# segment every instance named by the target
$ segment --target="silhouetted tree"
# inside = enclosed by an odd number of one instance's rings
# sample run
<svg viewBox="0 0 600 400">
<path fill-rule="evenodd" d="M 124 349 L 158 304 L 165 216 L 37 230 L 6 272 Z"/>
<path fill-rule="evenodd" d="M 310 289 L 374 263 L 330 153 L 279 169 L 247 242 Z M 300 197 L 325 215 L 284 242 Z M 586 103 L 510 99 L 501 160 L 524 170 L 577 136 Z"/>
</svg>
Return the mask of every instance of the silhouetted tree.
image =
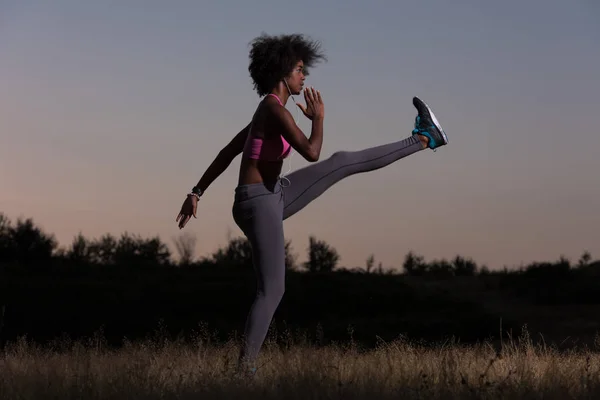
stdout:
<svg viewBox="0 0 600 400">
<path fill-rule="evenodd" d="M 173 239 L 179 256 L 179 265 L 185 266 L 191 264 L 194 258 L 195 248 L 197 239 L 196 236 L 188 232 Z"/>
<path fill-rule="evenodd" d="M 245 237 L 237 237 L 229 240 L 228 244 L 223 248 L 219 248 L 211 257 L 211 261 L 216 264 L 234 267 L 247 267 L 252 266 L 252 250 L 250 242 Z"/>
<path fill-rule="evenodd" d="M 13 257 L 13 246 L 11 242 L 11 221 L 2 213 L 0 213 L 0 261 L 10 261 Z"/>
<path fill-rule="evenodd" d="M 558 280 L 568 276 L 572 272 L 570 262 L 566 257 L 561 256 L 558 262 L 534 262 L 527 267 L 523 273 L 524 276 L 538 278 L 546 280 Z"/>
<path fill-rule="evenodd" d="M 242 236 L 229 239 L 228 244 L 223 248 L 221 248 L 211 255 L 208 260 L 205 257 L 204 262 L 209 261 L 215 264 L 219 264 L 236 267 L 251 267 L 253 262 L 252 253 L 252 247 L 248 239 Z M 296 257 L 292 252 L 291 240 L 285 240 L 285 265 L 286 269 L 294 269 Z"/>
<path fill-rule="evenodd" d="M 449 262 L 443 259 L 441 260 L 436 260 L 429 263 L 427 267 L 427 274 L 437 277 L 449 277 L 454 276 L 454 266 Z"/>
<path fill-rule="evenodd" d="M 291 242 L 291 240 L 286 240 L 285 245 L 285 261 L 286 269 L 289 270 L 295 270 L 296 268 L 296 263 L 297 257 L 293 250 Z"/>
<path fill-rule="evenodd" d="M 65 258 L 74 263 L 91 263 L 92 261 L 93 252 L 92 243 L 87 239 L 80 233 L 73 239 L 70 249 L 68 249 L 65 255 Z"/>
<path fill-rule="evenodd" d="M 587 251 L 585 251 L 581 256 L 578 262 L 578 265 L 580 268 L 588 266 L 592 258 L 590 253 Z"/>
<path fill-rule="evenodd" d="M 110 234 L 104 234 L 98 239 L 93 240 L 90 245 L 90 257 L 92 262 L 97 264 L 108 265 L 114 264 L 116 262 L 115 253 L 116 255 L 117 242 L 116 238 Z"/>
<path fill-rule="evenodd" d="M 413 276 L 421 276 L 426 274 L 428 269 L 423 257 L 415 254 L 410 250 L 406 255 L 403 264 L 403 269 L 406 275 Z"/>
<path fill-rule="evenodd" d="M 580 266 L 578 270 L 582 272 L 582 276 L 593 277 L 600 277 L 600 260 L 595 261 L 591 262 L 590 263 L 584 266 Z"/>
<path fill-rule="evenodd" d="M 490 271 L 488 267 L 485 265 L 484 265 L 480 268 L 479 273 L 479 275 L 490 275 Z"/>
<path fill-rule="evenodd" d="M 376 274 L 381 275 L 387 274 L 388 275 L 392 275 L 395 273 L 393 269 L 390 269 L 384 270 L 382 262 L 379 262 L 376 270 Z"/>
<path fill-rule="evenodd" d="M 474 276 L 477 271 L 477 266 L 475 262 L 471 259 L 467 259 L 458 255 L 454 258 L 453 262 L 454 276 Z"/>
<path fill-rule="evenodd" d="M 51 260 L 54 252 L 57 248 L 57 242 L 53 235 L 44 233 L 41 228 L 37 227 L 30 218 L 24 220 L 18 219 L 16 225 L 12 225 L 9 219 L 2 214 L 0 218 L 0 261 L 16 261 L 23 264 L 28 264 L 32 266 L 42 267 L 46 262 Z"/>
<path fill-rule="evenodd" d="M 137 235 L 133 235 L 126 232 L 121 235 L 118 241 L 112 234 L 105 234 L 97 240 L 92 241 L 90 245 L 86 244 L 86 252 L 89 256 L 91 262 L 104 265 L 150 265 L 165 266 L 170 265 L 170 260 L 171 254 L 166 244 L 156 237 L 145 239 Z M 80 250 L 83 243 L 76 239 L 76 244 Z"/>
<path fill-rule="evenodd" d="M 365 270 L 367 274 L 372 270 L 375 261 L 374 254 L 372 254 L 367 258 L 366 262 L 366 266 Z M 380 263 L 380 267 L 381 269 L 381 265 Z"/>
<path fill-rule="evenodd" d="M 135 240 L 136 248 L 135 246 L 136 254 L 134 260 L 138 260 L 150 264 L 155 264 L 161 266 L 171 266 L 171 253 L 166 244 L 157 236 L 146 239 L 142 239 L 139 235 Z"/>
<path fill-rule="evenodd" d="M 336 267 L 340 257 L 336 250 L 324 241 L 318 240 L 312 235 L 309 238 L 308 256 L 308 261 L 304 263 L 304 267 L 310 272 L 328 272 L 333 271 Z"/>
</svg>

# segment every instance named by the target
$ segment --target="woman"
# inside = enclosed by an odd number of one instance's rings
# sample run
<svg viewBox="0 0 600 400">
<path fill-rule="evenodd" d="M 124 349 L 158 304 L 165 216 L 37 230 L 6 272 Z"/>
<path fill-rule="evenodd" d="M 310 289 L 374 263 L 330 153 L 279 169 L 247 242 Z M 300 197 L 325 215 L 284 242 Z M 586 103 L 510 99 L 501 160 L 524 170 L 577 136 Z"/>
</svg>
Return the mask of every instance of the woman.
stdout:
<svg viewBox="0 0 600 400">
<path fill-rule="evenodd" d="M 339 151 L 326 160 L 319 162 L 323 138 L 324 105 L 321 93 L 312 87 L 303 89 L 308 68 L 326 57 L 320 51 L 320 45 L 298 34 L 275 36 L 262 35 L 251 42 L 249 71 L 258 95 L 264 97 L 258 106 L 250 123 L 235 136 L 220 152 L 196 185 L 187 196 L 176 219 L 181 230 L 192 217 L 196 217 L 197 202 L 209 186 L 229 165 L 238 154 L 243 154 L 232 210 L 234 220 L 251 243 L 254 267 L 257 275 L 257 294 L 248 316 L 245 329 L 245 342 L 240 353 L 240 366 L 252 369 L 275 311 L 284 293 L 285 251 L 283 221 L 298 212 L 338 181 L 351 175 L 378 169 L 426 148 L 435 149 L 448 143 L 447 137 L 428 106 L 415 96 L 412 101 L 418 112 L 412 135 L 396 142 L 358 151 Z M 295 103 L 312 123 L 311 134 L 308 139 L 298 127 L 291 114 L 284 106 L 290 96 L 297 95 L 303 91 L 306 105 Z M 313 164 L 294 172 L 285 178 L 281 176 L 282 163 L 292 149 Z"/>
</svg>

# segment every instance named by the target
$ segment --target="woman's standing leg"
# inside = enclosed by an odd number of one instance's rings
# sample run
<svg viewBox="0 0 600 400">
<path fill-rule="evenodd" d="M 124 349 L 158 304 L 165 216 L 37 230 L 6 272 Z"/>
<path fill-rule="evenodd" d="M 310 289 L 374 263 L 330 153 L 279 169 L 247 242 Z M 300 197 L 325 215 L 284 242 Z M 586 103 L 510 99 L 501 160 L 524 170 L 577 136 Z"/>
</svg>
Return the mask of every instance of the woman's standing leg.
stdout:
<svg viewBox="0 0 600 400">
<path fill-rule="evenodd" d="M 234 219 L 249 241 L 252 247 L 253 263 L 257 279 L 257 290 L 255 299 L 249 311 L 245 326 L 244 343 L 240 352 L 240 368 L 252 368 L 264 341 L 274 314 L 283 296 L 285 289 L 285 247 L 282 215 L 283 209 L 283 200 L 280 184 L 268 189 L 261 184 L 243 186 L 236 189 L 238 199 L 234 205 L 233 211 Z"/>
</svg>

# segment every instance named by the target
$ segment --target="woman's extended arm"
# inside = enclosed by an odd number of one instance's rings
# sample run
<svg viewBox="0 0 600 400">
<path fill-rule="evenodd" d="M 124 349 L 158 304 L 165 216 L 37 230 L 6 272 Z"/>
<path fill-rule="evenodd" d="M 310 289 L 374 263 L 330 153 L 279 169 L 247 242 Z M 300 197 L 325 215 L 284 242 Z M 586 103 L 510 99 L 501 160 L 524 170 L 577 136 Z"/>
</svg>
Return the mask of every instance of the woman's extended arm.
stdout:
<svg viewBox="0 0 600 400">
<path fill-rule="evenodd" d="M 247 137 L 250 124 L 249 124 L 239 132 L 218 154 L 202 176 L 196 186 L 203 192 L 226 170 L 236 156 L 242 152 Z"/>
<path fill-rule="evenodd" d="M 239 132 L 218 154 L 202 176 L 196 186 L 203 192 L 208 188 L 210 184 L 220 176 L 227 168 L 235 157 L 242 152 L 250 126 L 249 124 Z M 176 219 L 181 230 L 193 216 L 196 217 L 196 213 L 198 198 L 193 195 L 188 195 L 185 200 Z"/>
</svg>

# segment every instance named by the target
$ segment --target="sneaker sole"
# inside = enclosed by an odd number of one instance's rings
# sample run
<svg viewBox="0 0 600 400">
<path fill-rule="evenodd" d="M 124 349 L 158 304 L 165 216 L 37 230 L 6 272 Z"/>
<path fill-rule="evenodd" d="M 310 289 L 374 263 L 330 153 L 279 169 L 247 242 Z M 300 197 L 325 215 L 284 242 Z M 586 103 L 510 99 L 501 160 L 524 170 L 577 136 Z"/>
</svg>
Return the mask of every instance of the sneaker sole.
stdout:
<svg viewBox="0 0 600 400">
<path fill-rule="evenodd" d="M 432 110 L 427 103 L 426 103 L 417 97 L 425 106 L 431 118 L 435 125 L 442 135 L 444 142 L 444 144 L 448 144 L 448 138 L 440 124 Z"/>
</svg>

